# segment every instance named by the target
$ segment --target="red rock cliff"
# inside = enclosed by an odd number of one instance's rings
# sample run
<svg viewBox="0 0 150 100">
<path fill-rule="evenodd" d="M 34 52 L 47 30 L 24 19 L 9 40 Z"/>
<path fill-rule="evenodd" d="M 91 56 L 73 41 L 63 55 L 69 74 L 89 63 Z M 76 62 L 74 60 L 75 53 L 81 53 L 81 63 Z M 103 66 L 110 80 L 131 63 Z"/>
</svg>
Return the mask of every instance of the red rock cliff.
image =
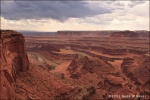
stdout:
<svg viewBox="0 0 150 100">
<path fill-rule="evenodd" d="M 20 33 L 14 31 L 6 30 L 0 30 L 0 63 L 0 99 L 15 99 L 15 90 L 14 92 L 15 86 L 16 74 L 22 71 L 25 71 L 29 69 L 29 63 L 26 51 L 25 45 L 25 41 L 24 36 Z"/>
</svg>

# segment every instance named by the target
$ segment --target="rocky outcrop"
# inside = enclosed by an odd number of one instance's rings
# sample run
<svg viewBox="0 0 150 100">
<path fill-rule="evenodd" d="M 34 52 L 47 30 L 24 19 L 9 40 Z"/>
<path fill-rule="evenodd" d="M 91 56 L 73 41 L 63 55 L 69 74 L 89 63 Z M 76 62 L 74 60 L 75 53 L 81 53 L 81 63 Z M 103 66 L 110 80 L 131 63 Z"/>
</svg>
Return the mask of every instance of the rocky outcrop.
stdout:
<svg viewBox="0 0 150 100">
<path fill-rule="evenodd" d="M 63 87 L 59 89 L 58 90 L 57 95 L 55 97 L 56 100 L 88 100 L 91 95 L 92 97 L 93 93 L 94 95 L 96 91 L 95 87 L 91 86 L 81 87 L 77 86 L 79 87 L 69 88 Z"/>
<path fill-rule="evenodd" d="M 79 77 L 88 73 L 96 73 L 98 74 L 102 72 L 103 73 L 105 73 L 110 72 L 114 70 L 113 66 L 110 65 L 104 62 L 104 61 L 97 58 L 95 58 L 91 59 L 86 56 L 85 57 L 79 58 L 75 58 L 71 63 L 67 69 L 69 71 L 70 75 L 70 77 L 76 79 L 81 78 Z"/>
<path fill-rule="evenodd" d="M 139 34 L 133 31 L 118 31 L 120 32 L 115 32 L 111 34 L 111 37 L 139 37 Z"/>
<path fill-rule="evenodd" d="M 144 31 L 134 31 L 138 33 L 140 37 L 149 37 L 150 35 L 150 31 L 142 30 Z"/>
<path fill-rule="evenodd" d="M 137 91 L 139 91 L 139 93 L 143 94 L 150 95 L 150 90 L 149 92 L 148 87 L 150 84 L 150 80 L 149 75 L 150 77 L 149 71 L 150 69 L 149 64 L 150 58 L 147 56 L 144 55 L 136 58 L 126 58 L 124 59 L 122 65 L 121 63 L 121 67 L 123 72 L 134 84 L 135 85 L 137 86 Z"/>
<path fill-rule="evenodd" d="M 101 81 L 97 84 L 101 90 L 104 90 L 111 94 L 117 91 L 123 87 L 122 83 L 123 83 L 124 80 L 120 77 L 110 76 L 106 76 L 108 77 L 105 77 L 103 81 Z"/>
<path fill-rule="evenodd" d="M 15 95 L 14 88 L 15 90 L 16 73 L 17 75 L 20 71 L 21 72 L 25 71 L 29 69 L 29 63 L 27 55 L 25 46 L 25 42 L 24 38 L 22 34 L 14 31 L 6 30 L 1 30 L 0 33 L 0 57 L 1 55 L 0 60 L 0 92 L 0 99 L 15 99 Z"/>
</svg>

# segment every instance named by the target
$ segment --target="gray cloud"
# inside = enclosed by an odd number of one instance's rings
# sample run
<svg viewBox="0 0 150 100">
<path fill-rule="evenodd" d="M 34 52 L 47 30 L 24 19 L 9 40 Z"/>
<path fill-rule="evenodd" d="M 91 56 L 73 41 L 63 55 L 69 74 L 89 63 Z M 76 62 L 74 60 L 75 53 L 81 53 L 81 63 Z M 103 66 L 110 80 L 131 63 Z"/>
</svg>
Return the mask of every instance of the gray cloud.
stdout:
<svg viewBox="0 0 150 100">
<path fill-rule="evenodd" d="M 50 18 L 55 19 L 60 21 L 64 21 L 68 19 L 69 18 L 80 18 L 93 16 L 101 14 L 110 13 L 112 12 L 112 9 L 108 7 L 107 8 L 98 6 L 91 5 L 94 7 L 92 9 L 91 6 L 89 3 L 82 1 L 15 1 L 11 0 L 13 1 L 2 1 L 1 4 L 1 16 L 7 19 L 15 20 L 24 19 L 39 19 Z"/>
<path fill-rule="evenodd" d="M 132 7 L 145 3 L 145 1 L 144 0 L 140 0 L 138 1 L 130 1 L 128 4 L 128 6 L 132 8 Z"/>
</svg>

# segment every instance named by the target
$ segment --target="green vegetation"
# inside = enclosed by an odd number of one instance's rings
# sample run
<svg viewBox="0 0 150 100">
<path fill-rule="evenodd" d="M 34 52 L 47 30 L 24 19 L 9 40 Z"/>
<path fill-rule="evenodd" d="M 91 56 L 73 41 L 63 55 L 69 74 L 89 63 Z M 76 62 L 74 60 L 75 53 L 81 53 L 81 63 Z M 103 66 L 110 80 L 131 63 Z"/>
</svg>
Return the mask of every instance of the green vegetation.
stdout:
<svg viewBox="0 0 150 100">
<path fill-rule="evenodd" d="M 55 69 L 56 66 L 51 66 L 50 65 L 51 69 Z"/>
</svg>

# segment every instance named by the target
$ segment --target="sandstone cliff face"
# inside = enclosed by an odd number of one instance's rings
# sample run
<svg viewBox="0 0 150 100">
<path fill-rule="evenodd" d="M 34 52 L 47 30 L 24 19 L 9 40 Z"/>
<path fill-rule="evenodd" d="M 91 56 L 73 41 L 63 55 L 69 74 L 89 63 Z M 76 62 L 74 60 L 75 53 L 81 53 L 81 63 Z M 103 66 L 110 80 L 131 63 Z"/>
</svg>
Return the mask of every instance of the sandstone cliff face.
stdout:
<svg viewBox="0 0 150 100">
<path fill-rule="evenodd" d="M 15 99 L 15 91 L 14 93 L 15 86 L 16 74 L 22 71 L 25 71 L 29 69 L 29 63 L 26 51 L 25 45 L 25 41 L 23 35 L 17 32 L 8 30 L 1 30 L 0 35 L 1 36 L 0 41 L 0 93 L 0 99 Z"/>
<path fill-rule="evenodd" d="M 131 31 L 118 31 L 120 32 L 115 32 L 111 34 L 111 37 L 139 37 L 139 34 L 137 32 Z"/>
<path fill-rule="evenodd" d="M 90 37 L 88 36 L 92 37 L 105 36 L 109 36 L 112 32 L 116 32 L 114 31 L 59 31 L 56 33 L 60 36 L 81 36 Z"/>
<path fill-rule="evenodd" d="M 118 37 L 149 37 L 149 31 L 143 31 L 145 30 L 141 31 L 127 31 L 129 30 L 125 31 L 113 31 L 109 30 L 111 31 L 59 31 L 56 33 L 60 36 L 83 36 L 87 37 L 85 36 L 90 37 L 94 37 L 103 36 Z"/>
</svg>

